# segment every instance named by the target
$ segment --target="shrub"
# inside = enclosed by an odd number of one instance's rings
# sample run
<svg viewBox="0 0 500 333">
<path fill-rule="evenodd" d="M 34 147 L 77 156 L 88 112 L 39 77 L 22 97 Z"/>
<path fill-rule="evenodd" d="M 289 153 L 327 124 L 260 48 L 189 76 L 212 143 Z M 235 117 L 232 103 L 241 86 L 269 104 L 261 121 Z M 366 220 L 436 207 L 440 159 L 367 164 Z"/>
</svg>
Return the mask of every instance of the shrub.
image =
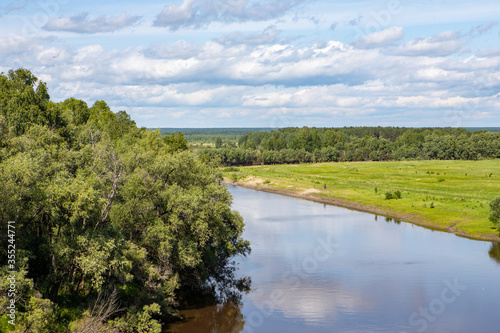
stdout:
<svg viewBox="0 0 500 333">
<path fill-rule="evenodd" d="M 490 211 L 489 220 L 493 223 L 494 223 L 496 228 L 498 229 L 500 226 L 500 197 L 497 197 L 497 198 L 490 202 Z"/>
<path fill-rule="evenodd" d="M 385 198 L 386 200 L 397 199 L 401 199 L 401 192 L 398 190 L 393 193 L 391 192 L 386 192 L 385 194 Z"/>
<path fill-rule="evenodd" d="M 238 175 L 236 173 L 232 173 L 229 178 L 234 182 L 236 182 L 238 179 Z"/>
</svg>

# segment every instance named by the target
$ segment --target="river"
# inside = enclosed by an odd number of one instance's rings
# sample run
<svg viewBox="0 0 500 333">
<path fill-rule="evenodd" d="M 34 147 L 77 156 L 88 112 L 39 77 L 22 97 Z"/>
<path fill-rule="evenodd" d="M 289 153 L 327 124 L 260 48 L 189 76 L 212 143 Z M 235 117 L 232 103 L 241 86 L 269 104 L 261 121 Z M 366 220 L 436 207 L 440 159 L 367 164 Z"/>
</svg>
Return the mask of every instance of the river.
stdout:
<svg viewBox="0 0 500 333">
<path fill-rule="evenodd" d="M 428 229 L 388 218 L 275 194 L 246 189 L 228 185 L 234 199 L 233 206 L 244 218 L 246 225 L 244 237 L 252 242 L 252 252 L 247 258 L 238 258 L 240 275 L 249 275 L 252 280 L 252 290 L 242 298 L 242 305 L 224 304 L 182 312 L 189 320 L 185 323 L 171 326 L 167 332 L 199 333 L 302 332 L 398 332 L 451 332 L 484 333 L 500 331 L 500 246 L 494 243 L 470 240 L 447 233 Z"/>
</svg>

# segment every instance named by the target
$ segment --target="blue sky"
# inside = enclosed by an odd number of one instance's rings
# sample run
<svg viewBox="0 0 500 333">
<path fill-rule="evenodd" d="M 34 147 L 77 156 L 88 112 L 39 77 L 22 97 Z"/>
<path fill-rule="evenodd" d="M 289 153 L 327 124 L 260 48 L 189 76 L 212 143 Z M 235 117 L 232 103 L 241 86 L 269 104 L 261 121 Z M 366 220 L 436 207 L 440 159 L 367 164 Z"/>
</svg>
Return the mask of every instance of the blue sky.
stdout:
<svg viewBox="0 0 500 333">
<path fill-rule="evenodd" d="M 500 5 L 497 0 L 470 1 L 456 0 L 413 1 L 407 0 L 372 1 L 244 0 L 105 1 L 39 0 L 6 0 L 0 6 L 0 72 L 24 66 L 48 84 L 52 100 L 61 101 L 73 97 L 84 100 L 91 106 L 96 100 L 105 100 L 114 111 L 126 110 L 141 127 L 267 127 L 308 126 L 327 127 L 352 126 L 500 126 Z"/>
</svg>

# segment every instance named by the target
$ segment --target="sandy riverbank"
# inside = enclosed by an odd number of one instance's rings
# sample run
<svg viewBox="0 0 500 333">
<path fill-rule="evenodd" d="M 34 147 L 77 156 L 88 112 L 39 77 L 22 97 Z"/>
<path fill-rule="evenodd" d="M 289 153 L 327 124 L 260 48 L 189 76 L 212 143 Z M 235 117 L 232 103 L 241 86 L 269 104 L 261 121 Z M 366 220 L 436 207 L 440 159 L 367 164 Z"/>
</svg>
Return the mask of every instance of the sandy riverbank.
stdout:
<svg viewBox="0 0 500 333">
<path fill-rule="evenodd" d="M 487 235 L 475 236 L 470 235 L 462 231 L 455 229 L 453 226 L 444 228 L 437 225 L 431 220 L 412 214 L 385 209 L 371 205 L 366 205 L 361 203 L 348 201 L 340 198 L 322 196 L 318 195 L 321 191 L 313 188 L 304 190 L 281 189 L 273 188 L 259 181 L 245 181 L 239 180 L 235 182 L 227 178 L 223 178 L 223 184 L 233 185 L 255 190 L 284 195 L 307 200 L 325 204 L 333 205 L 359 211 L 385 216 L 431 229 L 446 232 L 452 233 L 458 236 L 476 240 L 496 242 L 500 243 L 500 237 Z"/>
</svg>

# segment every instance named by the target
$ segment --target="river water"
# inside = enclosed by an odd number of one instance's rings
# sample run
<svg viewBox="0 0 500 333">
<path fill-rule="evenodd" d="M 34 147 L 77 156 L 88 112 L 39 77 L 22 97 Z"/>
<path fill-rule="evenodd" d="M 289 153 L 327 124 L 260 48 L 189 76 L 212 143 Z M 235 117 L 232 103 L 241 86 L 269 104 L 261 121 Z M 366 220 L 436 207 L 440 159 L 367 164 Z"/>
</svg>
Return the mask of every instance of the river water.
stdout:
<svg viewBox="0 0 500 333">
<path fill-rule="evenodd" d="M 171 326 L 167 332 L 203 333 L 276 332 L 452 332 L 483 333 L 500 331 L 500 246 L 490 242 L 474 241 L 443 232 L 435 231 L 388 218 L 275 194 L 228 186 L 234 198 L 233 206 L 244 218 L 246 225 L 244 237 L 252 242 L 252 252 L 247 258 L 238 258 L 240 275 L 250 276 L 252 280 L 252 291 L 243 297 L 242 305 L 226 304 L 181 312 L 189 319 L 187 323 Z"/>
</svg>

